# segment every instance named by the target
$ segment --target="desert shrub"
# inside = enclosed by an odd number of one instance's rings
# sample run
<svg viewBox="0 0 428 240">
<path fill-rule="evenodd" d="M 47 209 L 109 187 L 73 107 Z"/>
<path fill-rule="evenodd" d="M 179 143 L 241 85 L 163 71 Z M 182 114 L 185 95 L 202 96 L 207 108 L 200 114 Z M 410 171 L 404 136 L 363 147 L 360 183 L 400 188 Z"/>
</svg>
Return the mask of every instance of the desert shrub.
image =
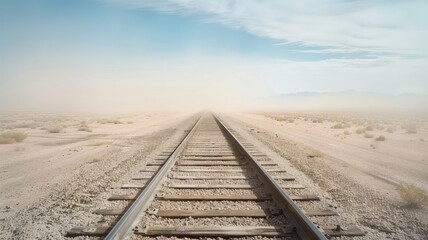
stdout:
<svg viewBox="0 0 428 240">
<path fill-rule="evenodd" d="M 402 123 L 401 128 L 406 130 L 406 133 L 413 134 L 417 133 L 417 128 L 415 124 L 411 124 L 407 123 L 409 124 L 403 124 Z"/>
<path fill-rule="evenodd" d="M 320 119 L 313 119 L 312 122 L 315 123 L 321 123 L 324 121 Z"/>
<path fill-rule="evenodd" d="M 85 122 L 81 122 L 80 127 L 79 125 L 78 131 L 92 132 L 92 130 L 88 127 L 90 126 L 87 126 Z"/>
<path fill-rule="evenodd" d="M 315 157 L 319 158 L 323 156 L 323 154 L 319 151 L 315 151 L 307 156 L 310 158 L 315 158 Z"/>
<path fill-rule="evenodd" d="M 373 134 L 367 133 L 363 135 L 365 136 L 363 137 L 368 138 L 372 138 L 375 136 Z"/>
<path fill-rule="evenodd" d="M 376 138 L 374 139 L 377 141 L 384 141 L 387 139 L 382 135 L 381 135 Z"/>
<path fill-rule="evenodd" d="M 364 129 L 367 131 L 373 131 L 373 127 L 372 126 L 368 126 Z"/>
<path fill-rule="evenodd" d="M 58 125 L 55 125 L 51 126 L 45 127 L 45 130 L 49 133 L 59 133 L 63 131 L 63 127 Z"/>
<path fill-rule="evenodd" d="M 94 163 L 98 162 L 102 160 L 102 157 L 100 156 L 95 156 L 92 158 L 92 162 Z"/>
<path fill-rule="evenodd" d="M 344 135 L 351 135 L 351 132 L 347 131 L 344 131 Z"/>
<path fill-rule="evenodd" d="M 410 128 L 408 129 L 407 129 L 406 133 L 413 134 L 417 133 L 417 129 L 415 128 Z"/>
<path fill-rule="evenodd" d="M 334 125 L 330 128 L 335 129 L 340 129 L 349 128 L 350 126 L 349 124 L 343 123 L 338 123 Z"/>
<path fill-rule="evenodd" d="M 100 124 L 106 124 L 110 123 L 115 124 L 122 124 L 122 122 L 118 120 L 114 119 L 103 119 L 96 121 Z"/>
<path fill-rule="evenodd" d="M 391 133 L 395 132 L 395 129 L 393 127 L 389 127 L 385 130 L 389 133 Z"/>
<path fill-rule="evenodd" d="M 360 128 L 356 130 L 357 135 L 358 134 L 361 134 L 366 132 L 365 128 Z"/>
<path fill-rule="evenodd" d="M 16 131 L 7 131 L 9 132 L 5 132 L 0 135 L 0 144 L 10 144 L 18 142 L 22 142 L 27 136 L 27 134 L 22 132 Z"/>
<path fill-rule="evenodd" d="M 422 190 L 416 186 L 412 184 L 402 184 L 397 187 L 397 191 L 401 197 L 408 205 L 409 206 L 416 207 L 423 203 L 426 197 L 425 196 Z"/>
</svg>

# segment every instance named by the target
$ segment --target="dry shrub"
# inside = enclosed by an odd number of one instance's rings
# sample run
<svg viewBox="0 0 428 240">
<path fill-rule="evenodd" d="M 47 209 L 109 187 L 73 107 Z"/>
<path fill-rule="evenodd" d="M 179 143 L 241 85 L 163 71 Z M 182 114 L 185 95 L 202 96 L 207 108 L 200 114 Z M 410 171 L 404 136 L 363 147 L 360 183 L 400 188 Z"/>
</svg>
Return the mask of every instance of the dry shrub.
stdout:
<svg viewBox="0 0 428 240">
<path fill-rule="evenodd" d="M 331 127 L 333 129 L 340 129 L 349 128 L 350 126 L 349 124 L 345 123 L 338 123 Z"/>
<path fill-rule="evenodd" d="M 417 133 L 417 129 L 415 128 L 410 128 L 408 129 L 407 129 L 406 133 L 413 134 Z"/>
<path fill-rule="evenodd" d="M 406 130 L 406 133 L 413 134 L 417 133 L 417 128 L 416 124 L 411 124 L 407 123 L 409 124 L 403 124 L 402 123 L 401 128 Z"/>
<path fill-rule="evenodd" d="M 22 132 L 16 131 L 7 131 L 9 132 L 5 132 L 0 135 L 0 144 L 10 144 L 18 142 L 22 142 L 27 136 L 27 134 Z"/>
<path fill-rule="evenodd" d="M 366 132 L 365 128 L 360 128 L 356 130 L 357 135 L 358 134 L 362 134 Z"/>
<path fill-rule="evenodd" d="M 122 122 L 118 120 L 112 120 L 112 123 L 115 124 L 122 124 Z"/>
<path fill-rule="evenodd" d="M 96 121 L 100 124 L 106 124 L 110 123 L 117 124 L 122 124 L 122 122 L 118 120 L 112 119 L 114 120 L 110 119 L 103 119 Z"/>
<path fill-rule="evenodd" d="M 416 207 L 420 205 L 424 202 L 426 197 L 421 189 L 416 186 L 412 184 L 403 184 L 398 186 L 397 187 L 397 191 L 400 195 L 403 200 L 406 201 L 407 205 L 412 207 Z"/>
<path fill-rule="evenodd" d="M 376 138 L 374 139 L 377 141 L 384 141 L 387 139 L 382 135 L 381 135 Z"/>
<path fill-rule="evenodd" d="M 317 158 L 315 157 L 319 158 L 323 156 L 323 154 L 319 151 L 313 151 L 313 153 L 309 154 L 308 157 L 311 158 Z"/>
<path fill-rule="evenodd" d="M 368 126 L 364 129 L 367 131 L 373 131 L 373 127 L 372 126 Z"/>
<path fill-rule="evenodd" d="M 365 136 L 363 137 L 368 138 L 372 138 L 375 136 L 373 134 L 367 133 L 363 135 Z"/>
<path fill-rule="evenodd" d="M 79 131 L 92 132 L 92 130 L 87 126 L 85 122 L 82 122 L 79 127 L 78 130 Z"/>
<path fill-rule="evenodd" d="M 393 127 L 389 127 L 385 130 L 389 133 L 391 133 L 395 132 L 395 129 Z"/>
<path fill-rule="evenodd" d="M 45 127 L 45 130 L 49 133 L 61 133 L 63 131 L 63 127 L 58 125 L 54 125 L 54 126 Z"/>
<path fill-rule="evenodd" d="M 94 163 L 98 162 L 102 160 L 102 157 L 100 156 L 95 156 L 92 158 L 92 162 Z"/>
<path fill-rule="evenodd" d="M 351 132 L 347 131 L 344 131 L 344 135 L 351 135 Z"/>
</svg>

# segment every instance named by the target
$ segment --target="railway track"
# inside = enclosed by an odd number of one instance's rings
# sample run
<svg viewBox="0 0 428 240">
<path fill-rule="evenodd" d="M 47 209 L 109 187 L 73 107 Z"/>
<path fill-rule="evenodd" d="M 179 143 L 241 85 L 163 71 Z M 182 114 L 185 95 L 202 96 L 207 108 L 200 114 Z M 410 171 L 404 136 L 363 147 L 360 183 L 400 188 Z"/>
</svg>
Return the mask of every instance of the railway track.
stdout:
<svg viewBox="0 0 428 240">
<path fill-rule="evenodd" d="M 311 221 L 311 217 L 328 217 L 338 214 L 330 209 L 311 209 L 311 202 L 320 200 L 316 195 L 304 194 L 304 186 L 294 183 L 294 177 L 288 175 L 286 169 L 282 169 L 273 161 L 250 144 L 238 138 L 219 118 L 209 113 L 205 113 L 199 119 L 186 133 L 181 142 L 169 148 L 153 161 L 148 163 L 145 169 L 140 170 L 140 174 L 132 179 L 133 183 L 127 184 L 121 187 L 132 191 L 128 194 L 112 195 L 108 200 L 126 203 L 123 208 L 101 209 L 94 212 L 114 219 L 114 224 L 94 227 L 74 227 L 65 236 L 72 237 L 84 235 L 102 237 L 106 239 L 142 238 L 163 236 L 168 237 L 184 237 L 188 238 L 215 237 L 229 238 L 234 237 L 269 237 L 297 239 L 324 239 L 331 236 L 363 236 L 363 232 L 357 229 L 344 229 L 338 225 L 334 226 L 318 226 Z"/>
</svg>

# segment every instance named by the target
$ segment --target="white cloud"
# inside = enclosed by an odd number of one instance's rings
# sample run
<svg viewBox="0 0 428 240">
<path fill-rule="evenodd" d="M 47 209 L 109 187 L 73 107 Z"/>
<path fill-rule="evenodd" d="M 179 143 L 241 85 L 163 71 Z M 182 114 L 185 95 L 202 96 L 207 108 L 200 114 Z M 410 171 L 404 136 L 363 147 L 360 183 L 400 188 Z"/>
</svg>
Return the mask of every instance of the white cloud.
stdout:
<svg viewBox="0 0 428 240">
<path fill-rule="evenodd" d="M 425 13 L 428 9 L 428 1 L 358 1 L 330 0 L 326 1 L 308 0 L 287 1 L 283 0 L 260 1 L 256 0 L 206 0 L 202 1 L 196 0 L 167 0 L 163 1 L 141 0 L 127 0 L 126 3 L 133 7 L 143 7 L 165 12 L 181 14 L 200 14 L 204 21 L 217 22 L 235 28 L 243 29 L 253 34 L 278 40 L 279 43 L 300 43 L 304 45 L 327 47 L 329 51 L 340 52 L 365 51 L 380 55 L 385 53 L 402 54 L 428 55 L 428 31 L 426 27 L 428 23 L 428 17 L 425 17 Z M 122 3 L 125 1 L 111 0 L 106 0 L 110 2 Z"/>
</svg>

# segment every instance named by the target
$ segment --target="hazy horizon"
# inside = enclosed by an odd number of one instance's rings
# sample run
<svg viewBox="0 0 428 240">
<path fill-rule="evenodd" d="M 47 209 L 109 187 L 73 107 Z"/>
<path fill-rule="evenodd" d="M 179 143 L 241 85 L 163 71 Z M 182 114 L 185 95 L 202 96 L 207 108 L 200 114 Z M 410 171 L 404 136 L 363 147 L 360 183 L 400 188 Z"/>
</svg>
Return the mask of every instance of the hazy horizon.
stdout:
<svg viewBox="0 0 428 240">
<path fill-rule="evenodd" d="M 202 2 L 189 0 L 182 1 L 94 0 L 60 1 L 50 0 L 36 1 L 16 0 L 0 2 L 0 32 L 0 112 L 28 111 L 77 112 L 130 111 L 145 109 L 212 108 L 245 109 L 275 106 L 259 100 L 270 96 L 304 92 L 334 93 L 351 90 L 389 95 L 412 94 L 426 96 L 428 92 L 428 32 L 427 1 L 327 1 L 321 5 L 311 0 L 300 1 L 232 2 L 224 0 Z M 425 110 L 424 97 L 414 102 L 400 102 L 400 109 L 417 105 L 419 109 Z M 295 107 L 323 109 L 319 103 L 312 105 L 308 102 Z M 367 104 L 360 100 L 359 107 L 372 106 L 370 97 Z M 325 102 L 325 109 L 334 109 L 336 105 Z M 387 106 L 394 109 L 397 99 Z"/>
</svg>

